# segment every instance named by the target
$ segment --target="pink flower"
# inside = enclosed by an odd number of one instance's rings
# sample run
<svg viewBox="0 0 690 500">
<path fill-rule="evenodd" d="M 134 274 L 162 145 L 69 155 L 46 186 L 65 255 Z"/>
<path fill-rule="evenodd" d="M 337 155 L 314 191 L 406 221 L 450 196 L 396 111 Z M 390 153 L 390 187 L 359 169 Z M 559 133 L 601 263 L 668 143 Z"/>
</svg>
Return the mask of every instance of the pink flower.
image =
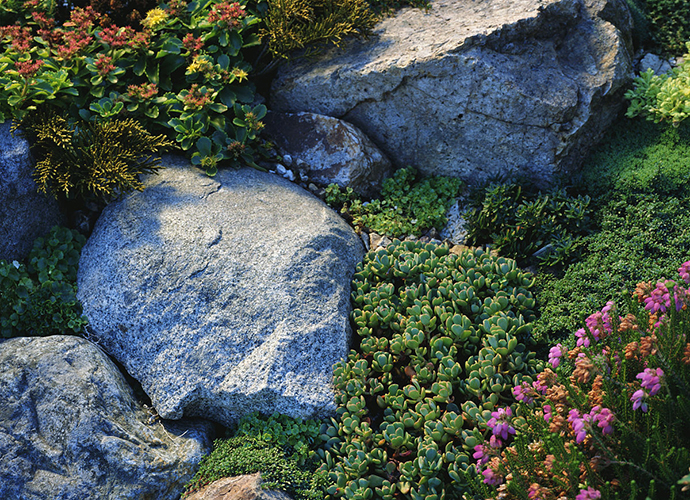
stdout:
<svg viewBox="0 0 690 500">
<path fill-rule="evenodd" d="M 585 439 L 587 434 L 586 425 L 591 419 L 590 415 L 588 414 L 581 416 L 579 411 L 576 409 L 570 409 L 567 421 L 570 422 L 571 426 L 576 437 L 576 443 L 581 443 Z"/>
<path fill-rule="evenodd" d="M 690 285 L 690 261 L 686 261 L 686 262 L 682 264 L 678 270 L 680 276 L 683 281 L 688 285 Z"/>
<path fill-rule="evenodd" d="M 551 419 L 552 415 L 552 406 L 550 405 L 545 405 L 543 406 L 544 418 L 547 423 Z"/>
<path fill-rule="evenodd" d="M 29 78 L 35 74 L 36 74 L 40 67 L 44 62 L 43 60 L 39 60 L 33 61 L 30 60 L 25 62 L 15 62 L 15 66 L 18 72 L 21 76 L 25 78 Z"/>
<path fill-rule="evenodd" d="M 194 37 L 193 33 L 188 33 L 183 39 L 182 41 L 184 48 L 188 50 L 191 54 L 195 54 L 204 47 L 204 43 L 201 37 Z"/>
<path fill-rule="evenodd" d="M 235 29 L 241 27 L 241 21 L 245 16 L 244 7 L 236 2 L 226 2 L 214 5 L 209 14 L 208 19 L 209 23 L 225 23 L 228 29 Z"/>
<path fill-rule="evenodd" d="M 597 500 L 601 498 L 601 493 L 597 490 L 593 489 L 591 486 L 586 489 L 581 489 L 579 494 L 575 498 L 575 500 Z"/>
<path fill-rule="evenodd" d="M 603 408 L 597 404 L 589 413 L 590 418 L 597 423 L 597 425 L 601 428 L 604 435 L 610 434 L 613 432 L 613 428 L 612 424 L 615 417 L 613 413 L 609 408 Z"/>
<path fill-rule="evenodd" d="M 648 405 L 644 402 L 648 396 L 646 392 L 642 389 L 638 389 L 633 395 L 630 399 L 633 403 L 633 410 L 642 409 L 642 411 L 646 413 L 648 410 Z"/>
<path fill-rule="evenodd" d="M 663 370 L 660 368 L 653 369 L 647 368 L 645 370 L 637 375 L 636 378 L 642 380 L 641 387 L 649 391 L 649 396 L 655 396 L 661 388 L 661 379 L 663 378 L 664 374 Z"/>
<path fill-rule="evenodd" d="M 499 485 L 503 482 L 503 478 L 495 471 L 490 467 L 485 469 L 482 473 L 484 477 L 483 482 L 490 485 L 495 485 L 495 486 Z"/>
<path fill-rule="evenodd" d="M 674 284 L 674 282 L 670 280 L 666 280 L 665 282 L 658 281 L 655 288 L 651 293 L 650 297 L 644 299 L 646 310 L 654 314 L 660 311 L 664 314 L 670 306 L 670 293 L 667 284 Z"/>
<path fill-rule="evenodd" d="M 517 386 L 512 389 L 512 393 L 517 401 L 522 401 L 526 404 L 530 404 L 534 401 L 533 392 L 528 382 L 524 382 L 519 386 Z"/>
<path fill-rule="evenodd" d="M 116 65 L 112 64 L 114 58 L 100 54 L 94 63 L 95 68 L 96 67 L 97 71 L 100 76 L 106 76 L 112 71 L 116 69 Z"/>
<path fill-rule="evenodd" d="M 507 440 L 510 434 L 515 434 L 516 432 L 510 423 L 510 417 L 512 417 L 512 411 L 510 408 L 502 409 L 502 408 L 497 411 L 491 413 L 492 417 L 487 423 L 488 427 L 491 428 L 494 436 L 500 436 L 503 440 Z"/>
<path fill-rule="evenodd" d="M 550 349 L 548 357 L 548 361 L 550 362 L 554 369 L 558 367 L 560 363 L 560 358 L 568 351 L 561 345 L 563 344 L 559 343 Z M 584 330 L 581 331 L 584 333 Z"/>
</svg>

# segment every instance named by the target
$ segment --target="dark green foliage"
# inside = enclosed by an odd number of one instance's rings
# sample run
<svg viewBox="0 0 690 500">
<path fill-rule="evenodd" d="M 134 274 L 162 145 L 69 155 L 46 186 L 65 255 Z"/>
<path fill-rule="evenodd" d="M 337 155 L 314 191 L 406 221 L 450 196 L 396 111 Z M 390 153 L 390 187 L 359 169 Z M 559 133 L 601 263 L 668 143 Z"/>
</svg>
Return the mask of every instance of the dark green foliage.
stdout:
<svg viewBox="0 0 690 500">
<path fill-rule="evenodd" d="M 629 192 L 657 194 L 661 196 L 674 195 L 690 195 L 690 126 L 685 123 L 676 128 L 641 119 L 623 120 L 619 121 L 609 130 L 604 138 L 585 162 L 582 172 L 582 183 L 595 200 L 605 203 L 609 200 Z"/>
<path fill-rule="evenodd" d="M 656 46 L 664 52 L 671 55 L 678 55 L 682 53 L 685 47 L 685 42 L 690 39 L 690 17 L 688 13 L 690 9 L 690 0 L 645 0 L 644 5 L 644 12 L 649 25 L 651 36 Z"/>
<path fill-rule="evenodd" d="M 143 190 L 143 185 L 139 179 L 139 174 L 155 172 L 160 167 L 160 157 L 153 155 L 174 145 L 163 136 L 152 136 L 137 122 L 132 119 L 91 122 L 83 122 L 73 126 L 62 116 L 49 112 L 37 112 L 26 116 L 19 125 L 31 141 L 33 151 L 37 159 L 34 178 L 41 192 L 73 199 L 95 199 L 106 203 L 130 190 Z"/>
<path fill-rule="evenodd" d="M 551 266 L 568 264 L 578 256 L 582 237 L 590 232 L 589 196 L 569 197 L 564 189 L 549 193 L 529 193 L 516 183 L 494 184 L 487 187 L 480 206 L 469 210 L 466 216 L 468 227 L 468 244 L 482 244 L 491 243 L 500 254 L 516 259 L 522 263 L 531 261 L 535 252 L 543 248 L 545 253 L 536 260 Z"/>
<path fill-rule="evenodd" d="M 463 471 L 468 469 L 473 448 L 481 439 L 481 433 L 495 405 L 513 402 L 510 388 L 524 380 L 531 382 L 540 368 L 532 353 L 524 345 L 529 342 L 534 301 L 529 290 L 531 278 L 517 268 L 514 261 L 493 257 L 479 250 L 458 255 L 450 254 L 447 246 L 394 240 L 388 247 L 367 254 L 354 275 L 352 296 L 353 308 L 352 319 L 359 341 L 357 349 L 351 351 L 347 359 L 335 365 L 334 376 L 338 409 L 323 437 L 328 440 L 323 455 L 325 466 L 335 484 L 327 489 L 330 498 L 358 499 L 429 498 L 451 498 L 465 487 Z"/>
<path fill-rule="evenodd" d="M 407 167 L 397 171 L 393 176 L 384 181 L 380 199 L 364 202 L 349 188 L 344 191 L 335 184 L 330 184 L 326 190 L 326 202 L 336 208 L 342 207 L 341 212 L 352 218 L 353 225 L 391 237 L 413 235 L 420 236 L 423 231 L 433 228 L 442 229 L 447 221 L 445 216 L 460 188 L 462 182 L 458 179 L 438 176 L 421 178 L 413 167 Z"/>
<path fill-rule="evenodd" d="M 3 337 L 26 336 L 39 336 L 81 333 L 87 321 L 81 315 L 81 306 L 76 298 L 76 280 L 80 251 L 85 242 L 85 238 L 74 230 L 55 226 L 46 237 L 37 239 L 26 263 L 0 261 L 0 325 Z"/>
<path fill-rule="evenodd" d="M 587 238 L 584 244 L 585 252 L 582 260 L 569 267 L 561 279 L 544 274 L 538 276 L 536 293 L 541 318 L 535 323 L 534 337 L 553 340 L 564 339 L 573 334 L 588 314 L 600 308 L 610 299 L 623 306 L 637 282 L 676 275 L 677 262 L 690 258 L 690 224 L 689 199 L 671 197 L 661 200 L 655 194 L 626 197 L 612 201 L 601 212 L 601 231 Z"/>
<path fill-rule="evenodd" d="M 633 40 L 635 47 L 639 48 L 647 44 L 650 39 L 650 29 L 649 22 L 646 17 L 644 11 L 644 0 L 625 0 L 628 6 L 633 20 Z"/>
<path fill-rule="evenodd" d="M 319 437 L 320 421 L 296 419 L 283 415 L 275 414 L 268 418 L 253 414 L 241 420 L 235 436 L 228 439 L 216 440 L 211 454 L 203 459 L 195 476 L 186 486 L 186 495 L 219 479 L 245 474 L 261 473 L 263 488 L 286 491 L 296 500 L 317 500 L 323 498 L 323 491 L 328 483 L 326 475 L 315 471 L 319 462 L 313 450 L 322 443 Z"/>
</svg>

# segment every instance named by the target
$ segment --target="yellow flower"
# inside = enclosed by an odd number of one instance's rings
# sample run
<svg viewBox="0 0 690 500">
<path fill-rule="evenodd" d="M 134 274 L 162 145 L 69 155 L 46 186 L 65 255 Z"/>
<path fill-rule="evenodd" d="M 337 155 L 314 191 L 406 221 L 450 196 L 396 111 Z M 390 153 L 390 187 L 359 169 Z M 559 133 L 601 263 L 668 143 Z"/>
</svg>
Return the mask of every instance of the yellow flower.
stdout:
<svg viewBox="0 0 690 500">
<path fill-rule="evenodd" d="M 146 18 L 142 22 L 143 25 L 151 29 L 155 29 L 159 27 L 165 23 L 168 17 L 168 13 L 164 10 L 160 8 L 155 8 L 147 12 Z"/>
<path fill-rule="evenodd" d="M 245 71 L 241 69 L 237 68 L 233 68 L 232 73 L 235 77 L 240 83 L 248 77 L 248 73 Z"/>
<path fill-rule="evenodd" d="M 213 72 L 214 67 L 212 60 L 209 56 L 205 55 L 198 55 L 194 57 L 192 62 L 188 67 L 185 74 L 199 73 L 203 73 L 205 74 Z"/>
</svg>

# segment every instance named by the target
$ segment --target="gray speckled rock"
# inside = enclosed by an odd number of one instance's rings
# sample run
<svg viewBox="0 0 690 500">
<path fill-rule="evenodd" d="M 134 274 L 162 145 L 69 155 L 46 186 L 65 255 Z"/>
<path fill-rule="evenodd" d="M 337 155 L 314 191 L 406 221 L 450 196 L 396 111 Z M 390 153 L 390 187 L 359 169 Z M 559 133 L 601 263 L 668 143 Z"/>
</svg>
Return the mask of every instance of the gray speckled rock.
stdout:
<svg viewBox="0 0 690 500">
<path fill-rule="evenodd" d="M 161 417 L 203 416 L 228 425 L 251 411 L 280 412 L 297 417 L 324 415 L 335 411 L 331 366 L 346 355 L 349 344 L 350 280 L 363 254 L 362 243 L 349 226 L 315 196 L 280 177 L 250 169 L 222 170 L 212 179 L 182 159 L 166 157 L 162 165 L 169 167 L 145 180 L 146 188 L 106 207 L 81 255 L 78 279 L 78 296 L 95 335 L 108 353 L 120 361 L 142 385 Z"/>
<path fill-rule="evenodd" d="M 28 142 L 17 131 L 14 137 L 10 132 L 11 122 L 0 124 L 0 197 L 0 259 L 9 260 L 21 260 L 27 256 L 35 239 L 46 234 L 55 225 L 64 223 L 64 219 L 55 200 L 37 192 L 37 186 L 32 177 L 33 171 Z"/>
<path fill-rule="evenodd" d="M 429 13 L 409 7 L 379 23 L 372 38 L 326 51 L 317 59 L 298 60 L 282 69 L 272 84 L 271 109 L 283 112 L 307 111 L 340 118 L 356 125 L 398 166 L 414 165 L 427 174 L 453 175 L 475 183 L 499 174 L 523 173 L 544 185 L 559 173 L 576 167 L 618 112 L 623 102 L 622 94 L 631 77 L 631 19 L 625 0 L 432 0 Z"/>
<path fill-rule="evenodd" d="M 178 500 L 185 483 L 191 479 L 201 458 L 210 451 L 210 424 L 205 422 L 148 422 L 149 416 L 135 400 L 131 389 L 112 361 L 89 341 L 78 337 L 54 336 L 42 338 L 19 338 L 0 341 L 0 499 L 40 500 L 126 499 Z"/>
<path fill-rule="evenodd" d="M 288 153 L 300 173 L 308 176 L 309 180 L 325 185 L 335 183 L 342 187 L 350 187 L 357 193 L 370 197 L 378 195 L 383 181 L 390 175 L 391 163 L 361 130 L 351 124 L 339 119 L 312 113 L 283 113 L 269 112 L 264 120 L 266 127 L 263 131 L 283 154 Z"/>
</svg>

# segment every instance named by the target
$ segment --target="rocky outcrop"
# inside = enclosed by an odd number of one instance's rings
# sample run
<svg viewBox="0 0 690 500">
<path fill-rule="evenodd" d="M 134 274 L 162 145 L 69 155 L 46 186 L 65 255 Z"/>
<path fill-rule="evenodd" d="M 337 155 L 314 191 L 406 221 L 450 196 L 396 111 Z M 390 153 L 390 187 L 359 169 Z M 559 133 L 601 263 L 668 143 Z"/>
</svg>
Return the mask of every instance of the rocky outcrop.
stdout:
<svg viewBox="0 0 690 500">
<path fill-rule="evenodd" d="M 204 488 L 186 497 L 185 500 L 291 500 L 291 497 L 286 493 L 279 491 L 263 489 L 261 485 L 261 477 L 259 473 L 254 474 L 225 478 L 215 481 Z"/>
<path fill-rule="evenodd" d="M 265 133 L 282 154 L 288 154 L 303 179 L 305 175 L 309 180 L 324 185 L 335 183 L 342 187 L 349 187 L 359 194 L 370 197 L 378 195 L 383 181 L 390 175 L 391 163 L 371 141 L 356 127 L 342 120 L 312 113 L 283 113 L 269 112 L 265 119 Z"/>
<path fill-rule="evenodd" d="M 37 186 L 32 177 L 33 169 L 28 142 L 17 132 L 13 135 L 10 131 L 11 122 L 0 124 L 0 189 L 0 259 L 9 260 L 21 260 L 27 256 L 35 239 L 44 235 L 55 225 L 64 224 L 64 219 L 55 200 L 37 192 Z"/>
<path fill-rule="evenodd" d="M 251 411 L 306 417 L 329 414 L 335 410 L 331 366 L 347 354 L 349 343 L 350 281 L 364 248 L 353 230 L 328 207 L 305 190 L 277 176 L 250 169 L 222 170 L 212 179 L 183 160 L 167 156 L 162 165 L 169 167 L 143 181 L 147 188 L 107 206 L 81 254 L 78 278 L 78 295 L 91 328 L 105 350 L 122 363 L 150 397 L 162 418 L 176 419 L 185 416 L 202 416 L 228 425 Z"/>
<path fill-rule="evenodd" d="M 299 60 L 284 68 L 273 82 L 271 108 L 283 112 L 309 111 L 339 118 L 358 126 L 397 166 L 414 165 L 424 173 L 456 176 L 473 183 L 498 175 L 525 174 L 542 184 L 548 183 L 554 176 L 575 168 L 622 106 L 622 91 L 631 77 L 630 15 L 624 0 L 432 0 L 430 12 L 408 8 L 381 22 L 370 39 L 325 51 L 318 59 Z"/>
<path fill-rule="evenodd" d="M 0 498 L 28 500 L 106 499 L 117 500 L 125 498 L 150 499 L 178 499 L 185 483 L 191 479 L 201 458 L 210 451 L 210 424 L 202 422 L 156 422 L 135 400 L 132 390 L 114 364 L 94 345 L 84 339 L 66 336 L 53 336 L 42 338 L 19 338 L 0 341 L 0 472 Z"/>
</svg>

